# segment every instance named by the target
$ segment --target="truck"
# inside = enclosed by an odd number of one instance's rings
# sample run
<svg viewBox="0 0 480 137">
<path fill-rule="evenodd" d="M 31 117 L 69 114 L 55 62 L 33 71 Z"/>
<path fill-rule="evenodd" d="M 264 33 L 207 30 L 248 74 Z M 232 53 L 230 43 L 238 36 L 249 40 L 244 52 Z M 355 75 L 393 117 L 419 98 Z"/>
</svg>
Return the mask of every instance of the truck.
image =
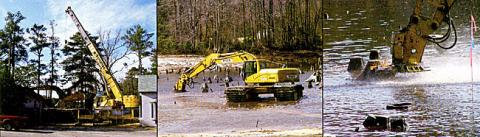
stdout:
<svg viewBox="0 0 480 137">
<path fill-rule="evenodd" d="M 0 115 L 0 126 L 2 127 L 6 130 L 19 130 L 20 128 L 24 128 L 28 119 L 29 118 L 24 116 L 8 115 Z"/>
</svg>

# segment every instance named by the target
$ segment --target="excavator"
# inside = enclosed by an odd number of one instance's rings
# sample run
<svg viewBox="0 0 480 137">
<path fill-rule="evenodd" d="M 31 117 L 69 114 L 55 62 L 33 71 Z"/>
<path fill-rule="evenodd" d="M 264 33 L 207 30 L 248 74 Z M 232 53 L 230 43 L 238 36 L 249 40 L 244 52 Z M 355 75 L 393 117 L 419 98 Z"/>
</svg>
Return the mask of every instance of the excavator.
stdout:
<svg viewBox="0 0 480 137">
<path fill-rule="evenodd" d="M 100 113 L 101 118 L 107 117 L 107 120 L 110 114 L 114 111 L 121 111 L 125 109 L 130 110 L 133 115 L 133 111 L 139 107 L 139 100 L 137 96 L 133 95 L 123 95 L 120 87 L 116 80 L 112 74 L 107 68 L 105 63 L 97 47 L 96 43 L 91 40 L 86 31 L 76 16 L 70 6 L 65 11 L 71 18 L 79 31 L 89 50 L 96 63 L 99 67 L 100 73 L 106 82 L 109 88 L 106 92 L 106 96 L 104 95 L 95 99 L 94 107 L 95 111 Z"/>
<path fill-rule="evenodd" d="M 209 68 L 218 64 L 224 64 L 243 63 L 243 78 L 245 85 L 241 86 L 234 86 L 226 87 L 225 92 L 228 101 L 233 102 L 240 102 L 249 101 L 257 99 L 259 94 L 274 94 L 275 99 L 282 101 L 294 101 L 300 99 L 303 95 L 303 90 L 304 88 L 299 82 L 300 69 L 294 68 L 279 67 L 278 63 L 274 63 L 267 60 L 257 59 L 256 55 L 243 51 L 237 51 L 239 52 L 225 53 L 221 54 L 213 53 L 205 57 L 202 61 L 191 67 L 182 73 L 174 88 L 175 91 L 180 92 L 186 92 L 185 87 L 193 84 L 193 79 L 200 73 Z"/>
<path fill-rule="evenodd" d="M 363 60 L 360 58 L 351 58 L 349 63 L 348 70 L 350 72 L 360 73 L 357 77 L 358 80 L 382 79 L 394 77 L 397 72 L 403 73 L 414 72 L 419 72 L 426 71 L 426 69 L 420 65 L 427 42 L 431 42 L 443 49 L 450 49 L 455 46 L 457 39 L 456 29 L 455 28 L 454 23 L 449 13 L 456 0 L 428 0 L 428 3 L 434 8 L 433 15 L 429 17 L 422 15 L 422 10 L 425 0 L 416 0 L 414 12 L 410 17 L 409 23 L 405 28 L 401 29 L 399 33 L 395 34 L 393 38 L 393 46 L 391 47 L 392 59 L 392 65 L 381 61 L 378 51 L 370 51 L 370 55 L 369 59 L 362 72 Z M 439 29 L 444 22 L 448 25 L 448 29 L 447 33 L 440 37 L 431 36 L 433 33 Z M 447 47 L 441 45 L 440 43 L 444 42 L 450 37 L 451 33 L 455 33 L 455 38 L 453 44 Z"/>
</svg>

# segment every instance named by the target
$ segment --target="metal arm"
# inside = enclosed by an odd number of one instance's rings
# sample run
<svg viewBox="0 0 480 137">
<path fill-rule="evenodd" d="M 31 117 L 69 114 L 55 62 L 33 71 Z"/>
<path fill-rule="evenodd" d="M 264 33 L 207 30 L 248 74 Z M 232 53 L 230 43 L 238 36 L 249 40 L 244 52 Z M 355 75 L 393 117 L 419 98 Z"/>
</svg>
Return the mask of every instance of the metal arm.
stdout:
<svg viewBox="0 0 480 137">
<path fill-rule="evenodd" d="M 190 81 L 193 77 L 197 76 L 198 74 L 202 72 L 206 69 L 216 64 L 233 63 L 241 63 L 247 61 L 257 60 L 255 56 L 252 54 L 242 51 L 238 51 L 240 52 L 237 52 L 221 54 L 214 53 L 209 55 L 203 60 L 197 64 L 191 67 L 183 73 L 181 75 L 175 86 L 175 90 L 178 91 L 185 91 L 185 87 L 186 83 Z M 259 72 L 260 67 L 258 62 L 257 65 L 257 69 Z"/>
<path fill-rule="evenodd" d="M 89 37 L 87 33 L 76 16 L 71 7 L 68 7 L 65 11 L 72 19 L 79 31 L 84 41 L 86 41 L 87 45 L 88 48 L 91 53 L 97 64 L 100 68 L 100 72 L 103 77 L 106 81 L 108 86 L 113 94 L 113 95 L 114 96 L 109 98 L 113 98 L 118 101 L 122 101 L 122 95 L 121 90 L 117 82 L 113 76 L 109 71 L 107 68 L 105 63 L 100 55 L 96 45 Z M 112 95 L 111 93 L 110 96 Z"/>
<path fill-rule="evenodd" d="M 438 42 L 434 41 L 435 38 L 431 38 L 429 35 L 439 29 L 442 22 L 445 22 L 454 28 L 453 23 L 449 16 L 449 12 L 451 8 L 455 2 L 455 0 L 437 0 L 429 1 L 436 9 L 432 17 L 431 18 L 422 16 L 421 14 L 421 10 L 424 0 L 417 0 L 415 9 L 413 14 L 407 27 L 403 29 L 399 33 L 394 36 L 394 43 L 392 51 L 393 57 L 393 61 L 392 62 L 399 72 L 410 72 L 423 71 L 423 69 L 420 65 L 424 51 L 427 41 L 431 41 L 436 43 L 438 45 L 437 43 L 445 41 L 450 33 L 450 28 L 448 33 Z M 451 47 L 445 48 L 446 49 L 452 48 L 453 44 Z"/>
</svg>

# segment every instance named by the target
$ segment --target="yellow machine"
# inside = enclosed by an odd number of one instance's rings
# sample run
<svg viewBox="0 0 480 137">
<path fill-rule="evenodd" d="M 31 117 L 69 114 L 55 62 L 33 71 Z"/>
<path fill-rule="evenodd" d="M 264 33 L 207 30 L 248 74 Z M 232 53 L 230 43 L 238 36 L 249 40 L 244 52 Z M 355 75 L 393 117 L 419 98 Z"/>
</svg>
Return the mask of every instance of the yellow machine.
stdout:
<svg viewBox="0 0 480 137">
<path fill-rule="evenodd" d="M 117 82 L 113 76 L 107 68 L 105 63 L 100 55 L 99 51 L 95 43 L 88 37 L 87 33 L 76 16 L 71 7 L 68 7 L 65 12 L 70 16 L 78 29 L 88 48 L 100 69 L 100 73 L 107 82 L 107 86 L 111 89 L 106 91 L 107 95 L 96 99 L 98 101 L 94 103 L 94 109 L 101 109 L 105 110 L 110 109 L 124 109 L 122 108 L 134 109 L 139 107 L 139 101 L 138 97 L 134 95 L 130 95 L 126 96 L 122 94 L 121 90 Z"/>
<path fill-rule="evenodd" d="M 392 61 L 393 65 L 385 65 L 380 59 L 377 51 L 371 51 L 370 58 L 362 74 L 357 79 L 365 79 L 381 77 L 387 77 L 394 76 L 396 72 L 418 72 L 426 70 L 420 65 L 427 41 L 435 44 L 444 49 L 452 49 L 456 43 L 457 37 L 455 27 L 452 19 L 449 14 L 452 7 L 456 0 L 431 0 L 427 2 L 435 9 L 431 17 L 422 16 L 422 7 L 424 4 L 424 0 L 416 0 L 415 10 L 411 16 L 408 26 L 404 28 L 394 36 L 392 50 Z M 448 32 L 441 37 L 434 37 L 430 35 L 438 30 L 441 26 L 443 22 L 447 23 L 449 26 Z M 455 41 L 451 46 L 447 47 L 441 46 L 440 43 L 445 42 L 453 31 L 455 34 Z M 349 72 L 351 68 L 357 68 L 358 64 L 364 64 L 358 59 L 350 59 Z"/>
<path fill-rule="evenodd" d="M 264 94 L 273 93 L 278 100 L 298 100 L 303 94 L 303 86 L 297 83 L 299 80 L 300 69 L 296 68 L 282 68 L 277 64 L 263 60 L 259 60 L 252 54 L 242 51 L 237 52 L 220 54 L 215 53 L 209 55 L 199 63 L 182 73 L 174 88 L 178 92 L 185 92 L 185 86 L 193 83 L 192 79 L 209 67 L 217 64 L 232 63 L 243 63 L 243 69 L 245 86 L 236 86 L 228 87 L 224 90 L 228 100 L 233 102 L 246 101 L 257 98 L 259 94 Z"/>
</svg>

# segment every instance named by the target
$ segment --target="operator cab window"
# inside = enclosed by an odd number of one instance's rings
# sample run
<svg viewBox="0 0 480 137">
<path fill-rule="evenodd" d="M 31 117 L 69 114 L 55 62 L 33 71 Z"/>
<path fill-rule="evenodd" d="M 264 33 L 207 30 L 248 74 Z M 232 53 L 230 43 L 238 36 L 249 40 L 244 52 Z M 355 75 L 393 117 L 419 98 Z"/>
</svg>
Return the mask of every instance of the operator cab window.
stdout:
<svg viewBox="0 0 480 137">
<path fill-rule="evenodd" d="M 256 62 L 252 61 L 248 61 L 250 62 L 245 62 L 244 69 L 245 73 L 256 73 L 257 69 Z"/>
<path fill-rule="evenodd" d="M 248 61 L 244 63 L 243 70 L 244 71 L 243 74 L 244 72 L 243 79 L 244 79 L 249 76 L 253 74 L 257 73 L 257 65 L 256 61 Z"/>
</svg>

